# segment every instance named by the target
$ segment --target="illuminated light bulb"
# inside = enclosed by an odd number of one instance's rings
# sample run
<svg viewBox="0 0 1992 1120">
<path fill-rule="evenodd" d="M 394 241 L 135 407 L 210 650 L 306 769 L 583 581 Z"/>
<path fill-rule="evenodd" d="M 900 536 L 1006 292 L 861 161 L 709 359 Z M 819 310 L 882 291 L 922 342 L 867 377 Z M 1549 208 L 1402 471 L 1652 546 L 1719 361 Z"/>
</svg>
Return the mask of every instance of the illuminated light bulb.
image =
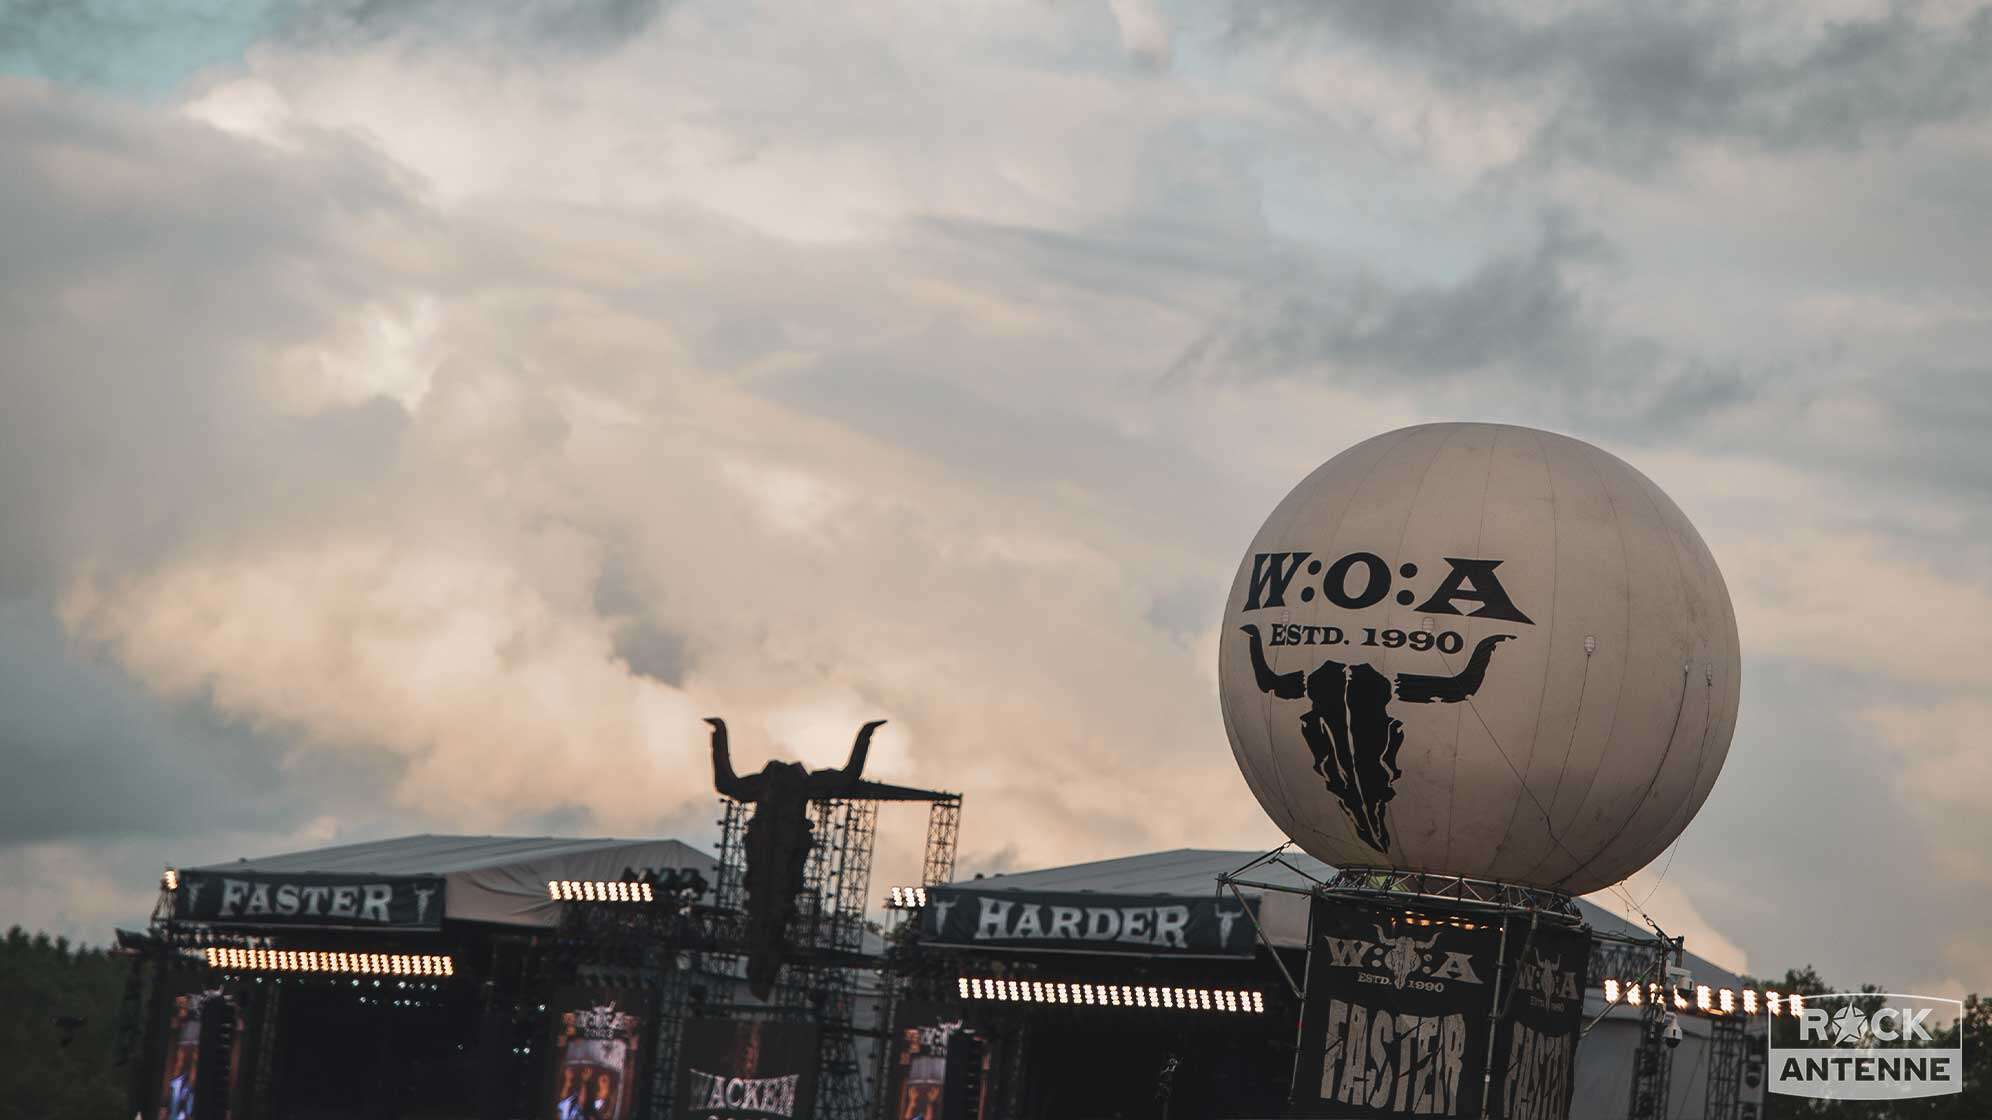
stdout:
<svg viewBox="0 0 1992 1120">
<path fill-rule="evenodd" d="M 1620 996 L 1620 985 L 1616 979 L 1609 978 L 1604 981 L 1603 987 L 1605 998 L 1608 1003 L 1615 1004 L 1619 1002 Z"/>
<path fill-rule="evenodd" d="M 1695 991 L 1695 1004 L 1698 1010 L 1705 1012 L 1711 1011 L 1713 1007 L 1713 990 L 1707 985 L 1697 985 Z"/>
<path fill-rule="evenodd" d="M 1718 1003 L 1721 1014 L 1728 1014 L 1733 1013 L 1735 1006 L 1735 994 L 1733 990 L 1726 988 L 1719 990 Z"/>
<path fill-rule="evenodd" d="M 1690 1007 L 1690 1002 L 1678 987 L 1673 987 L 1672 992 L 1673 1000 L 1676 1010 L 1686 1010 Z"/>
<path fill-rule="evenodd" d="M 1253 1007 L 1252 1010 L 1256 1013 L 1263 1013 L 1264 1009 L 1261 993 L 1257 991 L 1253 991 L 1251 995 Z"/>
<path fill-rule="evenodd" d="M 1795 1016 L 1803 1013 L 1805 1009 L 1804 997 L 1799 993 L 1792 993 L 1787 996 L 1787 1003 L 1788 1011 Z"/>
<path fill-rule="evenodd" d="M 1782 998 L 1779 992 L 1768 990 L 1764 993 L 1769 1015 L 1777 1016 L 1782 1014 Z"/>
<path fill-rule="evenodd" d="M 1756 1015 L 1758 1008 L 1758 996 L 1756 990 L 1745 988 L 1741 992 L 1744 1012 L 1750 1015 Z"/>
<path fill-rule="evenodd" d="M 968 998 L 970 995 L 970 985 L 968 977 L 959 978 L 959 995 L 963 998 Z"/>
</svg>

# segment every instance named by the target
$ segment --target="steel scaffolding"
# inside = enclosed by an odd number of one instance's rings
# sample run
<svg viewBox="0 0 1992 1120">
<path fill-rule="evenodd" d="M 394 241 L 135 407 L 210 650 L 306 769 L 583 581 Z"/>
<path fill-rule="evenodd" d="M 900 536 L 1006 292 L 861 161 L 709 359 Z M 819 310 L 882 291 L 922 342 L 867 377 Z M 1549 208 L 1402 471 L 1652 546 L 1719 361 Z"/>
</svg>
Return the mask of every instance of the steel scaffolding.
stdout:
<svg viewBox="0 0 1992 1120">
<path fill-rule="evenodd" d="M 923 886 L 937 886 L 952 882 L 955 873 L 961 809 L 961 799 L 958 794 L 945 799 L 932 802 L 930 808 L 927 842 L 921 882 Z"/>
<path fill-rule="evenodd" d="M 1735 1016 L 1721 1016 L 1710 1020 L 1711 1031 L 1708 1054 L 1704 1120 L 1741 1120 L 1742 1086 L 1746 1057 L 1749 1051 L 1745 1020 Z"/>
</svg>

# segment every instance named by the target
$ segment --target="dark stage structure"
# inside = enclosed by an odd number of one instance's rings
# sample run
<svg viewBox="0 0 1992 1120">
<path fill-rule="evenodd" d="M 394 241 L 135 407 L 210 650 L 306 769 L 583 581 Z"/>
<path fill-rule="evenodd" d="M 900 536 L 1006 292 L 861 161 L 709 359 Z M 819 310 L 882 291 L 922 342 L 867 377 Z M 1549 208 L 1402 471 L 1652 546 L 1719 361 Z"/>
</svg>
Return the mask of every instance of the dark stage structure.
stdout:
<svg viewBox="0 0 1992 1120">
<path fill-rule="evenodd" d="M 151 1120 L 389 1118 L 620 1120 L 698 1115 L 869 1117 L 892 994 L 882 936 L 865 918 L 881 801 L 929 803 L 924 872 L 936 886 L 952 878 L 961 796 L 865 781 L 861 775 L 874 723 L 862 729 L 844 769 L 811 772 L 779 761 L 746 778 L 733 774 L 724 723 L 713 720 L 713 758 L 720 803 L 718 859 L 675 841 L 421 836 L 166 872 L 149 929 L 119 934 L 132 968 L 126 1003 L 126 1056 L 134 1112 Z"/>
<path fill-rule="evenodd" d="M 1749 1120 L 1762 1111 L 1761 1016 L 1779 1000 L 1582 900 L 1463 897 L 1476 886 L 1339 872 L 1299 854 L 1182 850 L 958 881 L 959 795 L 878 785 L 862 780 L 864 733 L 847 765 L 819 783 L 799 766 L 772 783 L 732 775 L 722 728 L 715 727 L 719 850 L 715 858 L 675 841 L 419 836 L 167 872 L 151 927 L 119 938 L 131 961 L 126 1057 L 134 1112 L 150 1120 L 302 1118 L 835 1118 L 839 1120 L 1025 1120 L 1310 1115 L 1477 1115 L 1486 1088 L 1493 1116 L 1550 1116 L 1566 1095 L 1584 1103 L 1571 1115 Z M 928 803 L 921 884 L 887 888 L 882 923 L 866 915 L 882 801 Z M 1472 1002 L 1498 981 L 1509 1011 Z M 1683 1031 L 1678 1047 L 1662 1040 L 1669 1015 Z M 1571 931 L 1595 934 L 1579 961 Z M 1564 1026 L 1581 1016 L 1581 1046 Z"/>
</svg>

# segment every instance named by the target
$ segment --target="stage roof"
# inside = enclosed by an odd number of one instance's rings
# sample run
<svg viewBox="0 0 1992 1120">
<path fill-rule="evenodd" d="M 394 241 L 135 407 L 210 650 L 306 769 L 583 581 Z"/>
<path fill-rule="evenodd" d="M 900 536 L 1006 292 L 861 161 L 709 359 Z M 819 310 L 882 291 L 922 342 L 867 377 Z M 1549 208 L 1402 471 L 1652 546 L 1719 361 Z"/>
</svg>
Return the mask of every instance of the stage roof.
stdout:
<svg viewBox="0 0 1992 1120">
<path fill-rule="evenodd" d="M 1216 875 L 1237 871 L 1263 852 L 1197 849 L 1177 849 L 1024 872 L 1000 874 L 953 884 L 987 890 L 1054 891 L 1094 891 L 1125 894 L 1208 895 L 1217 892 Z M 1269 863 L 1253 867 L 1243 878 L 1302 889 L 1312 885 L 1304 875 L 1326 880 L 1334 869 L 1304 853 L 1289 851 L 1278 857 L 1292 867 Z M 1241 888 L 1251 895 L 1259 892 Z"/>
<path fill-rule="evenodd" d="M 677 840 L 575 839 L 536 837 L 456 836 L 425 834 L 269 856 L 188 869 L 221 874 L 232 872 L 427 875 L 445 878 L 445 919 L 547 928 L 558 925 L 559 904 L 550 900 L 547 885 L 550 880 L 615 880 L 627 869 L 689 868 L 711 877 L 717 872 L 714 858 Z"/>
<path fill-rule="evenodd" d="M 1210 896 L 1218 890 L 1216 875 L 1233 872 L 1265 853 L 1239 850 L 1177 849 L 1022 872 L 1001 874 L 960 881 L 952 885 L 971 889 L 1149 895 Z M 1268 935 L 1276 945 L 1301 949 L 1306 943 L 1305 899 L 1277 892 L 1263 892 L 1241 887 L 1242 894 L 1262 897 L 1261 914 Z M 1332 877 L 1333 867 L 1291 848 L 1278 857 L 1285 865 L 1269 862 L 1253 866 L 1242 878 L 1303 889 Z M 1583 897 L 1574 901 L 1587 922 L 1598 932 L 1650 937 L 1650 931 Z M 1688 964 L 1698 983 L 1740 988 L 1742 978 L 1690 953 Z"/>
</svg>

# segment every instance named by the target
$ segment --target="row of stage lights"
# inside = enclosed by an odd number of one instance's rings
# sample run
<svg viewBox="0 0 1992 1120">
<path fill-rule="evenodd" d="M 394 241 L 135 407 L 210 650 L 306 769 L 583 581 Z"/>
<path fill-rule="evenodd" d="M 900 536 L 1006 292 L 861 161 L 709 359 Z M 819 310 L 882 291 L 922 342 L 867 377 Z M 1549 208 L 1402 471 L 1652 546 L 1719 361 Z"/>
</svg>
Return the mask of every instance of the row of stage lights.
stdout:
<svg viewBox="0 0 1992 1120">
<path fill-rule="evenodd" d="M 260 971 L 386 975 L 454 976 L 454 961 L 449 955 L 429 954 L 398 954 L 289 950 L 210 948 L 204 952 L 209 967 L 232 971 Z"/>
<path fill-rule="evenodd" d="M 960 998 L 993 1001 L 1229 1013 L 1264 1014 L 1263 993 L 1247 989 L 1211 989 L 1115 984 L 961 977 L 957 980 Z"/>
<path fill-rule="evenodd" d="M 554 880 L 547 883 L 550 900 L 560 902 L 573 901 L 649 903 L 656 901 L 653 885 L 645 881 L 596 881 Z"/>
<path fill-rule="evenodd" d="M 1625 1003 L 1629 1007 L 1642 1007 L 1649 1003 L 1664 1006 L 1670 1001 L 1675 1011 L 1691 1011 L 1718 1017 L 1739 1013 L 1754 1016 L 1762 1009 L 1773 1017 L 1786 1013 L 1797 1015 L 1804 1010 L 1803 996 L 1798 993 L 1783 994 L 1772 990 L 1743 989 L 1739 992 L 1730 988 L 1713 989 L 1707 985 L 1694 986 L 1691 996 L 1684 987 L 1664 985 L 1656 981 L 1643 984 L 1608 978 L 1601 984 L 1607 1004 Z"/>
<path fill-rule="evenodd" d="M 1406 909 L 1403 918 L 1399 920 L 1399 924 L 1419 927 L 1444 926 L 1468 930 L 1480 929 L 1480 924 L 1460 918 L 1434 918 L 1421 915 Z"/>
</svg>

